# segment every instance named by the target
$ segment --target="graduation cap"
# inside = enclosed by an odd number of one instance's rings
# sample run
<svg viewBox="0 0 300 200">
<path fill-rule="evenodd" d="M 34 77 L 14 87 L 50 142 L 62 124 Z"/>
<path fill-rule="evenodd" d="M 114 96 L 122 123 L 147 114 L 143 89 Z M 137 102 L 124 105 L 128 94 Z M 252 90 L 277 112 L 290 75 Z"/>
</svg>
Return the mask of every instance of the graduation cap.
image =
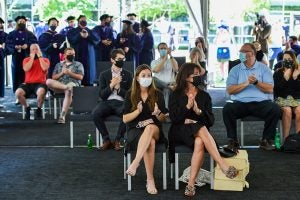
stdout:
<svg viewBox="0 0 300 200">
<path fill-rule="evenodd" d="M 56 19 L 58 18 L 53 17 L 49 19 L 48 22 L 48 26 L 52 20 L 58 21 L 57 22 L 58 25 L 59 21 Z"/>
<path fill-rule="evenodd" d="M 12 19 L 8 19 L 9 24 L 10 23 L 14 21 Z"/>
<path fill-rule="evenodd" d="M 75 16 L 68 16 L 66 20 L 68 21 L 75 20 Z"/>
<path fill-rule="evenodd" d="M 101 21 L 106 19 L 110 17 L 108 14 L 105 14 L 101 15 L 99 19 L 101 20 Z"/>
<path fill-rule="evenodd" d="M 133 23 L 129 20 L 122 20 L 122 23 L 124 23 L 128 25 L 131 25 Z"/>
<path fill-rule="evenodd" d="M 15 18 L 15 22 L 18 22 L 18 20 L 23 19 L 26 21 L 27 21 L 27 18 L 24 16 L 18 16 Z"/>
<path fill-rule="evenodd" d="M 78 22 L 81 18 L 87 17 L 85 15 L 80 15 L 77 19 Z"/>
<path fill-rule="evenodd" d="M 0 16 L 0 23 L 2 23 L 3 25 L 4 21 Z"/>
<path fill-rule="evenodd" d="M 151 26 L 151 24 L 149 23 L 147 23 L 149 22 L 143 19 L 140 23 L 140 25 L 146 27 Z"/>
<path fill-rule="evenodd" d="M 138 16 L 134 13 L 129 13 L 128 12 L 127 17 L 133 16 L 135 17 Z"/>
</svg>

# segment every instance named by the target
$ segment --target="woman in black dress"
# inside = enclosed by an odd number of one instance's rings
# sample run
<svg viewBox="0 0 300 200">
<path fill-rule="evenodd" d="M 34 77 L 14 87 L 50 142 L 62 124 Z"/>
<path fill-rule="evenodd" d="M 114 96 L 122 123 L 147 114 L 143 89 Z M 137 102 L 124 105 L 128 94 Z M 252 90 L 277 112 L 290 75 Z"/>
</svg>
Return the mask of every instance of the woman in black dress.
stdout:
<svg viewBox="0 0 300 200">
<path fill-rule="evenodd" d="M 147 65 L 140 65 L 136 70 L 131 90 L 127 94 L 125 98 L 123 120 L 127 127 L 128 143 L 127 148 L 132 149 L 137 149 L 135 158 L 126 172 L 129 176 L 135 176 L 138 166 L 143 157 L 147 176 L 147 183 L 146 187 L 149 194 L 157 194 L 157 190 L 155 185 L 153 173 L 155 153 L 155 146 L 157 142 L 162 142 L 166 143 L 166 140 L 162 131 L 161 121 L 165 119 L 165 114 L 168 112 L 165 106 L 163 95 L 156 89 L 153 83 L 151 68 Z"/>
<path fill-rule="evenodd" d="M 229 166 L 224 162 L 219 153 L 214 140 L 208 131 L 208 128 L 212 126 L 214 122 L 214 117 L 212 111 L 212 107 L 211 98 L 208 93 L 198 88 L 198 87 L 201 82 L 200 72 L 201 70 L 198 64 L 191 63 L 184 63 L 181 67 L 177 77 L 176 84 L 177 84 L 176 88 L 170 97 L 169 105 L 170 113 L 169 113 L 172 123 L 169 133 L 169 144 L 170 152 L 174 152 L 174 145 L 182 143 L 193 149 L 193 153 L 191 161 L 191 165 L 190 178 L 185 190 L 185 195 L 190 196 L 195 196 L 195 186 L 194 186 L 196 177 L 203 162 L 205 148 L 208 152 L 219 165 L 225 175 L 229 178 L 234 178 L 238 174 L 237 169 L 232 166 Z"/>
</svg>

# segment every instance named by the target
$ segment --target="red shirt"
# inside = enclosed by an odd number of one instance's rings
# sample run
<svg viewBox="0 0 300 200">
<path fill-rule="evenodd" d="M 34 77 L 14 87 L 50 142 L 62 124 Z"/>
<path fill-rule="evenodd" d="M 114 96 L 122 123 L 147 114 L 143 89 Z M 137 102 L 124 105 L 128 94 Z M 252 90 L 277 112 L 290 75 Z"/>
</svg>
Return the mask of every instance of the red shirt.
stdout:
<svg viewBox="0 0 300 200">
<path fill-rule="evenodd" d="M 45 84 L 46 82 L 46 76 L 48 72 L 48 70 L 44 71 L 42 70 L 39 59 L 35 59 L 33 62 L 31 69 L 29 71 L 25 72 L 25 83 L 41 83 Z M 27 63 L 29 62 L 30 58 L 31 57 L 28 57 L 23 60 L 23 66 Z M 42 58 L 46 63 L 50 64 L 50 61 L 46 58 Z"/>
</svg>

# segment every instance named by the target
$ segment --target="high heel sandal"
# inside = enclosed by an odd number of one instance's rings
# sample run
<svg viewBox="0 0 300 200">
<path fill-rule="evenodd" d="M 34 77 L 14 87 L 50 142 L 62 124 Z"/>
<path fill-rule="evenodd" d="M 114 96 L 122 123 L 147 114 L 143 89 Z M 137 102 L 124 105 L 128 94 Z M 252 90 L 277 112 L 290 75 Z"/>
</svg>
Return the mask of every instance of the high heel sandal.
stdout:
<svg viewBox="0 0 300 200">
<path fill-rule="evenodd" d="M 147 180 L 146 188 L 148 193 L 149 194 L 153 195 L 158 193 L 158 192 L 155 186 L 154 180 Z M 153 182 L 153 184 L 154 188 L 149 187 L 148 181 L 149 182 Z"/>
<path fill-rule="evenodd" d="M 135 176 L 136 175 L 136 171 L 139 165 L 139 163 L 135 169 L 131 169 L 132 167 L 132 163 L 127 170 L 126 173 L 126 174 L 130 176 Z"/>
<path fill-rule="evenodd" d="M 238 174 L 238 170 L 233 166 L 229 166 L 229 168 L 225 171 L 223 171 L 226 177 L 231 179 L 235 178 Z"/>
<path fill-rule="evenodd" d="M 195 195 L 195 186 L 192 186 L 186 185 L 185 192 L 184 194 L 187 196 L 191 197 Z"/>
</svg>

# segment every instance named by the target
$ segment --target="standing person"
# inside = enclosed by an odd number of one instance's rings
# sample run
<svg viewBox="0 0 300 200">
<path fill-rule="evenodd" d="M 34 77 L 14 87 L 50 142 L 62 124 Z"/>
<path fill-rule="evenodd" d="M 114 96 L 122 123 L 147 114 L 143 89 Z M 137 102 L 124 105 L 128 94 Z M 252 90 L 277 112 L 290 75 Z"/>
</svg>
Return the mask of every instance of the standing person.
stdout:
<svg viewBox="0 0 300 200">
<path fill-rule="evenodd" d="M 24 82 L 25 73 L 24 72 L 22 65 L 24 58 L 28 56 L 30 51 L 29 48 L 31 44 L 36 43 L 37 43 L 37 39 L 34 34 L 26 29 L 26 17 L 24 16 L 19 16 L 15 18 L 16 23 L 16 29 L 8 34 L 6 42 L 6 48 L 9 54 L 12 54 L 12 62 L 11 66 L 12 70 L 13 88 L 14 93 L 19 86 L 19 85 Z"/>
<path fill-rule="evenodd" d="M 141 42 L 141 50 L 139 54 L 139 64 L 145 64 L 150 65 L 152 60 L 154 59 L 154 54 L 153 56 L 154 48 L 153 50 L 154 45 L 154 41 L 153 36 L 149 28 L 148 27 L 152 24 L 149 24 L 146 20 L 142 20 L 140 24 L 141 28 L 141 33 L 140 31 L 139 35 L 141 39 L 140 44 Z"/>
<path fill-rule="evenodd" d="M 228 66 L 228 62 L 230 59 L 230 47 L 229 49 L 231 42 L 231 35 L 229 31 L 229 26 L 225 24 L 225 23 L 222 19 L 221 24 L 220 26 L 219 26 L 216 34 L 215 43 L 217 47 L 217 59 L 219 63 L 220 70 L 221 76 L 221 81 L 224 81 L 226 77 L 225 78 Z"/>
<path fill-rule="evenodd" d="M 135 68 L 138 64 L 138 55 L 140 48 L 140 44 L 139 46 L 140 40 L 139 38 L 133 30 L 132 27 L 132 22 L 128 20 L 123 20 L 122 23 L 123 23 L 123 27 L 122 32 L 120 32 L 117 36 L 116 42 L 116 46 L 117 48 L 121 48 L 124 50 L 126 58 L 126 61 L 133 61 Z"/>
<path fill-rule="evenodd" d="M 106 150 L 112 148 L 113 146 L 110 139 L 109 134 L 104 122 L 105 118 L 113 114 L 115 114 L 121 117 L 123 110 L 123 104 L 126 92 L 128 91 L 131 86 L 132 80 L 132 74 L 128 71 L 122 68 L 124 64 L 125 56 L 125 52 L 121 49 L 114 49 L 111 53 L 111 61 L 112 65 L 111 69 L 109 69 L 101 73 L 99 77 L 100 93 L 99 95 L 102 100 L 98 104 L 94 109 L 92 113 L 94 122 L 97 128 L 101 134 L 104 141 L 103 145 L 100 150 Z M 120 141 L 123 136 L 126 130 L 125 124 L 122 122 L 120 122 L 114 144 L 114 150 L 121 150 Z"/>
<path fill-rule="evenodd" d="M 208 56 L 208 52 L 206 43 L 203 37 L 197 37 L 195 41 L 195 47 L 199 48 L 200 52 L 199 62 L 201 66 L 205 69 L 206 69 L 206 63 Z"/>
<path fill-rule="evenodd" d="M 145 65 L 141 65 L 137 67 L 131 89 L 126 95 L 124 103 L 124 109 L 123 120 L 127 127 L 128 149 L 137 149 L 135 159 L 133 160 L 126 173 L 131 176 L 135 176 L 136 172 L 141 160 L 144 159 L 145 168 L 146 170 L 147 180 L 146 189 L 149 194 L 157 194 L 153 172 L 154 166 L 156 143 L 160 142 L 162 143 L 166 142 L 162 129 L 161 121 L 165 119 L 165 115 L 168 111 L 165 107 L 163 95 L 156 89 L 153 83 L 151 70 L 149 66 Z"/>
<path fill-rule="evenodd" d="M 10 19 L 8 21 L 6 32 L 7 30 L 7 33 L 9 33 L 14 30 L 15 30 L 14 26 L 13 21 L 14 20 Z"/>
<path fill-rule="evenodd" d="M 191 63 L 193 63 L 199 65 L 200 69 L 200 74 L 199 74 L 201 78 L 201 84 L 198 86 L 202 89 L 206 90 L 206 88 L 207 72 L 205 68 L 203 67 L 202 66 L 199 61 L 203 59 L 201 57 L 205 55 L 201 53 L 201 49 L 200 49 L 197 47 L 196 47 L 194 48 L 190 51 L 190 57 Z"/>
<path fill-rule="evenodd" d="M 5 69 L 4 60 L 6 55 L 5 48 L 5 42 L 8 34 L 5 32 L 4 31 L 4 21 L 0 16 L 0 98 L 4 97 L 5 89 Z M 0 108 L 4 106 L 0 105 Z"/>
<path fill-rule="evenodd" d="M 221 157 L 219 153 L 215 142 L 208 130 L 214 123 L 214 116 L 212 112 L 212 104 L 210 95 L 206 92 L 198 88 L 199 84 L 201 70 L 198 64 L 190 63 L 185 63 L 180 69 L 176 81 L 176 88 L 170 97 L 169 106 L 170 111 L 169 115 L 172 122 L 169 133 L 170 156 L 175 156 L 175 143 L 183 143 L 193 149 L 193 153 L 191 163 L 190 177 L 184 193 L 187 196 L 195 196 L 195 181 L 204 159 L 205 149 L 219 165 L 224 174 L 231 179 L 237 176 L 238 172 L 236 168 L 232 166 L 228 166 L 224 160 Z"/>
<path fill-rule="evenodd" d="M 35 114 L 37 119 L 42 119 L 42 111 L 41 109 L 44 102 L 45 97 L 47 89 L 46 82 L 46 77 L 50 63 L 48 59 L 42 57 L 42 53 L 38 45 L 39 44 L 30 44 L 30 56 L 25 58 L 23 61 L 23 68 L 25 72 L 25 79 L 24 83 L 20 84 L 20 85 L 16 91 L 15 94 L 21 105 L 25 107 L 26 112 L 25 117 L 26 121 L 30 119 L 30 112 L 31 108 L 25 99 L 32 94 L 37 94 L 37 109 Z"/>
<path fill-rule="evenodd" d="M 38 39 L 42 34 L 48 30 L 48 24 L 47 26 L 43 20 L 40 20 L 38 24 L 35 28 L 35 34 Z"/>
<path fill-rule="evenodd" d="M 83 65 L 81 63 L 74 60 L 75 56 L 75 52 L 73 48 L 67 48 L 64 50 L 64 54 L 65 60 L 56 64 L 55 68 L 52 75 L 52 79 L 47 79 L 46 83 L 48 87 L 56 93 L 64 93 L 65 95 L 62 108 L 62 113 L 61 111 L 60 116 L 57 123 L 62 124 L 66 123 L 65 122 L 65 117 L 72 102 L 72 98 L 73 88 L 75 86 L 80 86 L 81 84 L 81 80 L 83 79 L 84 73 Z"/>
<path fill-rule="evenodd" d="M 68 31 L 69 31 L 74 28 L 75 28 L 75 19 L 77 19 L 73 16 L 68 16 L 66 20 L 67 24 L 68 24 L 65 28 L 61 29 L 59 33 L 65 36 L 66 38 L 67 36 Z"/>
<path fill-rule="evenodd" d="M 285 140 L 289 135 L 292 123 L 292 118 L 295 114 L 295 122 L 296 132 L 299 133 L 300 131 L 300 68 L 298 64 L 297 65 L 296 57 L 293 51 L 285 51 L 283 55 L 283 59 L 281 67 L 273 73 L 274 83 L 274 93 L 275 101 L 281 108 L 282 112 L 282 116 L 283 134 Z"/>
<path fill-rule="evenodd" d="M 101 24 L 94 27 L 93 30 L 98 36 L 99 37 L 101 41 L 99 43 L 96 47 L 96 57 L 97 61 L 110 61 L 110 54 L 114 46 L 114 39 L 113 30 L 111 26 L 110 25 L 110 16 L 107 14 L 103 14 L 100 18 Z"/>
<path fill-rule="evenodd" d="M 75 49 L 76 54 L 75 58 L 77 62 L 78 61 L 83 64 L 84 68 L 84 77 L 82 81 L 82 85 L 86 86 L 91 85 L 93 84 L 95 79 L 96 79 L 96 66 L 95 51 L 95 47 L 99 42 L 99 37 L 91 30 L 87 27 L 87 21 L 86 16 L 82 15 L 80 15 L 77 20 L 78 22 L 78 27 L 69 30 L 67 34 L 68 41 L 70 42 L 71 47 Z"/>
<path fill-rule="evenodd" d="M 268 58 L 268 52 L 269 54 L 268 47 L 268 38 L 270 37 L 271 33 L 272 27 L 268 22 L 265 16 L 266 15 L 258 15 L 258 20 L 255 24 L 255 26 L 253 30 L 253 35 L 254 35 L 256 39 L 261 45 L 262 52 L 266 54 Z"/>
<path fill-rule="evenodd" d="M 134 13 L 128 13 L 127 16 L 128 20 L 131 21 L 133 30 L 135 33 L 139 33 L 140 25 L 136 20 L 137 15 Z"/>
<path fill-rule="evenodd" d="M 226 84 L 227 86 L 227 91 L 231 97 L 232 103 L 226 103 L 223 109 L 223 118 L 226 128 L 229 141 L 228 148 L 232 149 L 239 148 L 239 145 L 237 137 L 237 125 L 236 120 L 250 115 L 264 119 L 265 123 L 262 138 L 259 145 L 261 149 L 268 150 L 275 149 L 272 145 L 272 140 L 274 140 L 276 127 L 281 113 L 279 106 L 273 102 L 273 87 L 274 83 L 272 73 L 270 69 L 260 62 L 256 61 L 256 51 L 255 46 L 251 43 L 246 43 L 241 46 L 239 58 L 241 63 L 235 66 L 230 70 Z"/>
<path fill-rule="evenodd" d="M 48 58 L 50 61 L 50 65 L 48 74 L 48 78 L 51 78 L 52 76 L 53 71 L 56 65 L 56 64 L 60 62 L 60 53 L 63 53 L 66 46 L 64 45 L 65 43 L 65 38 L 66 37 L 61 34 L 59 34 L 56 30 L 59 24 L 59 22 L 55 17 L 48 19 L 49 30 L 48 30 L 39 37 L 39 45 L 42 51 L 44 57 Z"/>
</svg>

